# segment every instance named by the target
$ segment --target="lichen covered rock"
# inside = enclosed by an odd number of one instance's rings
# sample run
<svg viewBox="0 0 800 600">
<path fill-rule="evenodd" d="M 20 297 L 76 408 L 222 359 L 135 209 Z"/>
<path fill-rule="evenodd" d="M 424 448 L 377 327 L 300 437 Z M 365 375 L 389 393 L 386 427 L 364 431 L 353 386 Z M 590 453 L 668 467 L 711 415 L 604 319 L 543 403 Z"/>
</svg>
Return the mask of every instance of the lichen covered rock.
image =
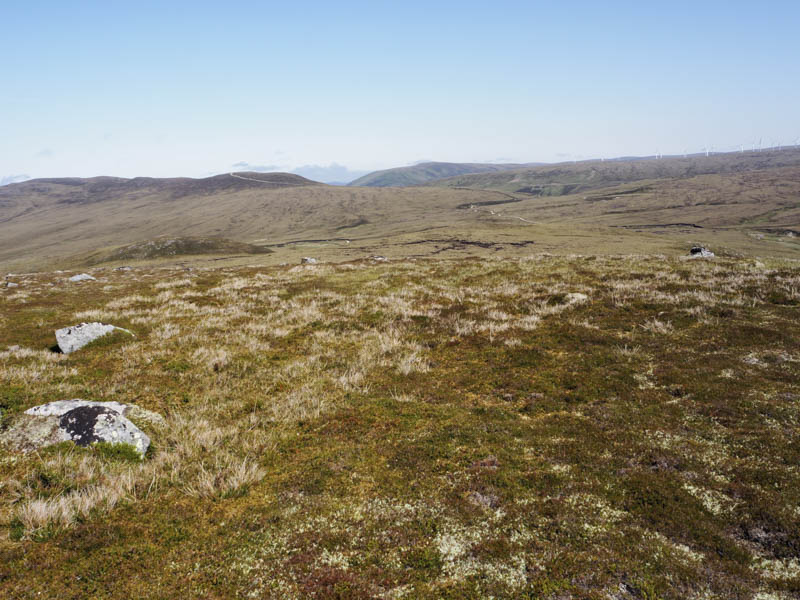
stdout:
<svg viewBox="0 0 800 600">
<path fill-rule="evenodd" d="M 103 442 L 114 444 L 128 444 L 134 447 L 141 456 L 145 454 L 150 444 L 149 437 L 119 412 L 102 406 L 91 405 L 74 408 L 59 417 L 59 431 L 61 438 L 65 441 L 72 441 L 80 446 L 86 447 L 94 443 Z"/>
<path fill-rule="evenodd" d="M 65 441 L 71 441 L 81 446 L 88 446 L 97 442 L 104 442 L 114 444 L 130 444 L 143 457 L 150 445 L 150 438 L 131 421 L 128 416 L 149 425 L 160 426 L 165 422 L 161 415 L 135 406 L 112 401 L 106 402 L 95 402 L 79 399 L 72 399 L 53 402 L 31 408 L 15 418 L 11 426 L 2 435 L 2 441 L 9 449 L 26 452 Z"/>
</svg>

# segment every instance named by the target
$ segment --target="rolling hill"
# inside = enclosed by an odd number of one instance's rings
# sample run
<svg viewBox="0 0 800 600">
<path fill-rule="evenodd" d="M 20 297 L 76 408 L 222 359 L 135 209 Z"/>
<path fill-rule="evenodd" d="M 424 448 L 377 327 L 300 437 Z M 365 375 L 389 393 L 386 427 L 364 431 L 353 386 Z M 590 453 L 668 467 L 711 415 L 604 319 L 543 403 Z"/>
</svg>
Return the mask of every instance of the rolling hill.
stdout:
<svg viewBox="0 0 800 600">
<path fill-rule="evenodd" d="M 463 211 L 455 210 L 458 205 L 483 201 L 485 192 L 442 189 L 416 189 L 394 190 L 337 187 L 319 184 L 295 175 L 239 173 L 202 179 L 125 179 L 106 177 L 86 179 L 39 179 L 0 188 L 0 264 L 7 268 L 40 268 L 45 265 L 84 264 L 90 255 L 105 256 L 120 247 L 166 236 L 183 237 L 216 237 L 260 245 L 284 244 L 297 240 L 357 236 L 392 235 L 475 219 Z"/>
<path fill-rule="evenodd" d="M 377 171 L 366 175 L 351 182 L 350 186 L 379 187 L 402 187 L 426 184 L 431 181 L 467 174 L 480 173 L 489 173 L 520 168 L 526 165 L 512 164 L 458 163 L 438 162 L 425 162 L 414 165 Z"/>
<path fill-rule="evenodd" d="M 601 160 L 540 165 L 508 170 L 478 173 L 466 173 L 429 181 L 426 185 L 442 187 L 499 190 L 507 192 L 544 196 L 552 195 L 559 196 L 636 181 L 655 179 L 681 179 L 708 174 L 731 174 L 779 167 L 800 165 L 800 148 L 774 149 L 756 152 L 715 154 L 710 156 L 694 155 L 686 157 L 640 158 L 601 161 Z"/>
<path fill-rule="evenodd" d="M 0 187 L 0 268 L 7 270 L 69 268 L 94 265 L 106 260 L 173 261 L 178 257 L 249 257 L 241 260 L 278 264 L 310 253 L 325 260 L 343 260 L 374 255 L 413 256 L 529 253 L 533 243 L 539 252 L 684 252 L 689 244 L 704 243 L 729 252 L 763 255 L 797 255 L 800 226 L 800 152 L 793 149 L 752 154 L 559 164 L 438 180 L 428 185 L 397 188 L 325 186 L 292 174 L 237 173 L 201 179 L 164 179 L 142 178 L 41 179 Z M 165 238 L 226 240 L 217 244 L 189 244 L 193 251 L 147 255 L 127 250 L 157 244 Z M 256 254 L 258 248 L 275 250 L 270 254 Z"/>
</svg>

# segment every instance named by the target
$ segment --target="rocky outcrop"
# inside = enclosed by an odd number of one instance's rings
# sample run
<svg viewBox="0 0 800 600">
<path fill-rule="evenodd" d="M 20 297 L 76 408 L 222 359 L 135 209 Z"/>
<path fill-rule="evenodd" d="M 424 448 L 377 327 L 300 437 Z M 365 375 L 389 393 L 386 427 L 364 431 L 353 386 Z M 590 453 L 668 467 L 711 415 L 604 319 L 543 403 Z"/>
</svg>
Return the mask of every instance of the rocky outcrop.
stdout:
<svg viewBox="0 0 800 600">
<path fill-rule="evenodd" d="M 133 335 L 129 330 L 110 325 L 97 322 L 83 323 L 73 326 L 60 329 L 55 332 L 56 339 L 59 347 L 64 354 L 68 354 L 75 351 L 100 338 L 116 330 L 120 330 Z"/>
<path fill-rule="evenodd" d="M 91 281 L 95 281 L 96 278 L 86 273 L 82 273 L 69 277 L 68 281 L 72 282 Z"/>
</svg>

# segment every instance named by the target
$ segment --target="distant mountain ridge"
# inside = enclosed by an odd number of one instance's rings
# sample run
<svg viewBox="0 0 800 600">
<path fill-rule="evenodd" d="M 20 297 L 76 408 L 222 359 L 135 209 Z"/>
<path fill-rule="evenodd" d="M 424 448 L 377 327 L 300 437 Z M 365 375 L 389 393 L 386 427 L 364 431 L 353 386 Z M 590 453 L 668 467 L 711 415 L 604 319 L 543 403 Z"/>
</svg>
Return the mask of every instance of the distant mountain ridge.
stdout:
<svg viewBox="0 0 800 600">
<path fill-rule="evenodd" d="M 145 194 L 160 193 L 174 199 L 192 195 L 207 195 L 251 189 L 266 189 L 315 185 L 324 185 L 297 175 L 288 173 L 272 173 L 238 172 L 197 179 L 185 177 L 173 178 L 158 178 L 146 177 L 126 178 L 107 176 L 84 178 L 71 177 L 61 178 L 39 178 L 3 186 L 0 192 L 0 208 L 13 197 L 23 197 L 27 199 L 40 198 L 50 202 L 56 201 L 60 203 L 93 203 L 113 197 L 127 196 L 133 198 Z"/>
<path fill-rule="evenodd" d="M 467 174 L 494 172 L 523 168 L 534 163 L 522 164 L 463 163 L 433 162 L 424 162 L 419 164 L 376 171 L 353 181 L 348 185 L 362 187 L 405 187 L 425 184 L 431 181 Z"/>
<path fill-rule="evenodd" d="M 556 196 L 581 193 L 594 189 L 634 182 L 667 178 L 681 179 L 703 175 L 725 175 L 774 168 L 800 166 L 800 149 L 792 147 L 780 149 L 770 149 L 757 152 L 734 152 L 705 155 L 619 158 L 615 159 L 554 163 L 477 173 L 466 173 L 430 181 L 425 184 L 434 187 L 464 188 L 490 190 L 539 196 Z"/>
</svg>

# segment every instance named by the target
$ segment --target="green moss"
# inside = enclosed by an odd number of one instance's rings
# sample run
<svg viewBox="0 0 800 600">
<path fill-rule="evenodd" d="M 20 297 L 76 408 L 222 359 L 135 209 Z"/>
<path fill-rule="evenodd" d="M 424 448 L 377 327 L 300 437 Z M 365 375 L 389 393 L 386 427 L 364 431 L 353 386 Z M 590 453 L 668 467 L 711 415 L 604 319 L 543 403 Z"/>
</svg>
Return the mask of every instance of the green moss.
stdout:
<svg viewBox="0 0 800 600">
<path fill-rule="evenodd" d="M 140 463 L 142 459 L 141 454 L 137 451 L 136 447 L 130 444 L 121 443 L 98 442 L 91 445 L 92 450 L 98 455 L 108 460 Z"/>
</svg>

